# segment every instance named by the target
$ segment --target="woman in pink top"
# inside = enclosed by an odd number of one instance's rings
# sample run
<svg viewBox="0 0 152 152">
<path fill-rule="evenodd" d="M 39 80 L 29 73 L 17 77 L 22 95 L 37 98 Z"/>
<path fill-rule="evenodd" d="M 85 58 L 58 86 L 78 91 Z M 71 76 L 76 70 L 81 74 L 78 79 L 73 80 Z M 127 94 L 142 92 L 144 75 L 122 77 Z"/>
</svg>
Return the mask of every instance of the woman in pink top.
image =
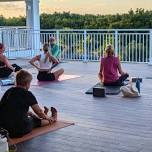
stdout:
<svg viewBox="0 0 152 152">
<path fill-rule="evenodd" d="M 107 86 L 119 86 L 123 85 L 123 81 L 129 76 L 127 73 L 124 73 L 121 67 L 121 65 L 119 59 L 119 58 L 114 56 L 114 51 L 111 45 L 108 45 L 105 50 L 106 54 L 106 57 L 102 58 L 101 57 L 100 67 L 99 78 L 104 85 Z"/>
</svg>

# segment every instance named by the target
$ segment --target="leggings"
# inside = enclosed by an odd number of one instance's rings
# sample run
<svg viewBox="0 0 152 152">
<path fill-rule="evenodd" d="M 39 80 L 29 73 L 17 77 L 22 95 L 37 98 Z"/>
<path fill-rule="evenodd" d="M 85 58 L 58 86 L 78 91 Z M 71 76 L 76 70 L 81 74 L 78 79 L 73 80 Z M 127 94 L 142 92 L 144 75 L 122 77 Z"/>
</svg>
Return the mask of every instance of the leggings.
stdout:
<svg viewBox="0 0 152 152">
<path fill-rule="evenodd" d="M 0 68 L 0 78 L 4 78 L 9 76 L 13 71 L 13 70 L 7 67 L 3 67 L 5 68 Z M 13 64 L 11 65 L 15 68 L 15 72 L 16 72 L 22 69 L 22 68 L 17 65 L 17 64 Z"/>
<path fill-rule="evenodd" d="M 114 82 L 108 83 L 104 83 L 104 86 L 123 86 L 124 85 L 124 81 L 130 76 L 127 74 L 123 74 L 125 75 L 121 75 L 118 80 L 117 80 Z"/>
</svg>

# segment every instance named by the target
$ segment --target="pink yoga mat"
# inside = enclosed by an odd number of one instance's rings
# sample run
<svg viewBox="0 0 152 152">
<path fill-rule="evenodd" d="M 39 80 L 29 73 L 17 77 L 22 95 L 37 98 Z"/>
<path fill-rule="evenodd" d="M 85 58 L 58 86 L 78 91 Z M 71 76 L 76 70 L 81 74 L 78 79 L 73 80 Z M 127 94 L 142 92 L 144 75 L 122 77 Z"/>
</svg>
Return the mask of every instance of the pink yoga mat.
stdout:
<svg viewBox="0 0 152 152">
<path fill-rule="evenodd" d="M 60 76 L 58 80 L 59 81 L 38 81 L 37 79 L 33 79 L 31 85 L 36 86 L 44 85 L 49 83 L 62 81 L 72 79 L 81 77 L 78 75 L 66 75 L 64 74 Z"/>
</svg>

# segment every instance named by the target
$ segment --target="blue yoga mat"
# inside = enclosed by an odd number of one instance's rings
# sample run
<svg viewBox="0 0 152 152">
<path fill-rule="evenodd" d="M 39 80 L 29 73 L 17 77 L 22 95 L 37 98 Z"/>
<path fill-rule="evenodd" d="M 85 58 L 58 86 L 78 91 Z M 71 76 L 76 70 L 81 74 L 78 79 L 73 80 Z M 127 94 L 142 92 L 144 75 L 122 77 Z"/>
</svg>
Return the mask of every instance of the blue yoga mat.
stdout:
<svg viewBox="0 0 152 152">
<path fill-rule="evenodd" d="M 105 93 L 108 95 L 116 95 L 120 93 L 120 87 L 122 86 L 104 86 L 105 88 Z M 87 94 L 93 94 L 93 88 L 96 87 L 104 87 L 100 84 L 102 83 L 98 83 L 92 87 L 85 92 Z"/>
<path fill-rule="evenodd" d="M 0 82 L 1 86 L 3 86 L 14 85 L 15 83 L 16 82 L 12 79 L 1 79 Z"/>
</svg>

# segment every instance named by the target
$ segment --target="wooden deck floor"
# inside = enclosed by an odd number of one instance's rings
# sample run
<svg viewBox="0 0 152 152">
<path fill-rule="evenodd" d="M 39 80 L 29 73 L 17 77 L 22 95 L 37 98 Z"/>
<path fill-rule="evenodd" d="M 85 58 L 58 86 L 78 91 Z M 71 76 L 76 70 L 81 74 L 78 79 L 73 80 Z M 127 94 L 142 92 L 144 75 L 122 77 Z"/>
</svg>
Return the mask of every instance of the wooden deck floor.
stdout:
<svg viewBox="0 0 152 152">
<path fill-rule="evenodd" d="M 37 98 L 37 99 L 41 105 L 54 106 L 59 110 L 60 119 L 75 121 L 75 125 L 52 132 L 42 136 L 37 137 L 27 142 L 22 143 L 17 145 L 18 149 L 18 152 L 151 152 L 152 150 L 152 79 L 144 79 L 147 77 L 152 76 L 152 67 L 144 64 L 124 64 L 123 67 L 128 70 L 131 76 L 139 76 L 143 78 L 143 82 L 141 88 L 142 97 L 132 99 L 122 98 L 121 94 L 112 96 L 108 96 L 105 98 L 95 98 L 90 95 L 86 95 L 85 91 L 97 82 L 98 82 L 97 74 L 99 65 L 96 63 L 69 62 L 59 65 L 64 68 L 66 74 L 70 74 L 81 75 L 81 77 L 79 78 L 69 80 L 55 83 L 51 83 L 47 85 L 39 87 L 40 86 L 32 86 L 31 89 Z M 2 88 L 2 92 L 6 90 L 6 88 Z"/>
</svg>

